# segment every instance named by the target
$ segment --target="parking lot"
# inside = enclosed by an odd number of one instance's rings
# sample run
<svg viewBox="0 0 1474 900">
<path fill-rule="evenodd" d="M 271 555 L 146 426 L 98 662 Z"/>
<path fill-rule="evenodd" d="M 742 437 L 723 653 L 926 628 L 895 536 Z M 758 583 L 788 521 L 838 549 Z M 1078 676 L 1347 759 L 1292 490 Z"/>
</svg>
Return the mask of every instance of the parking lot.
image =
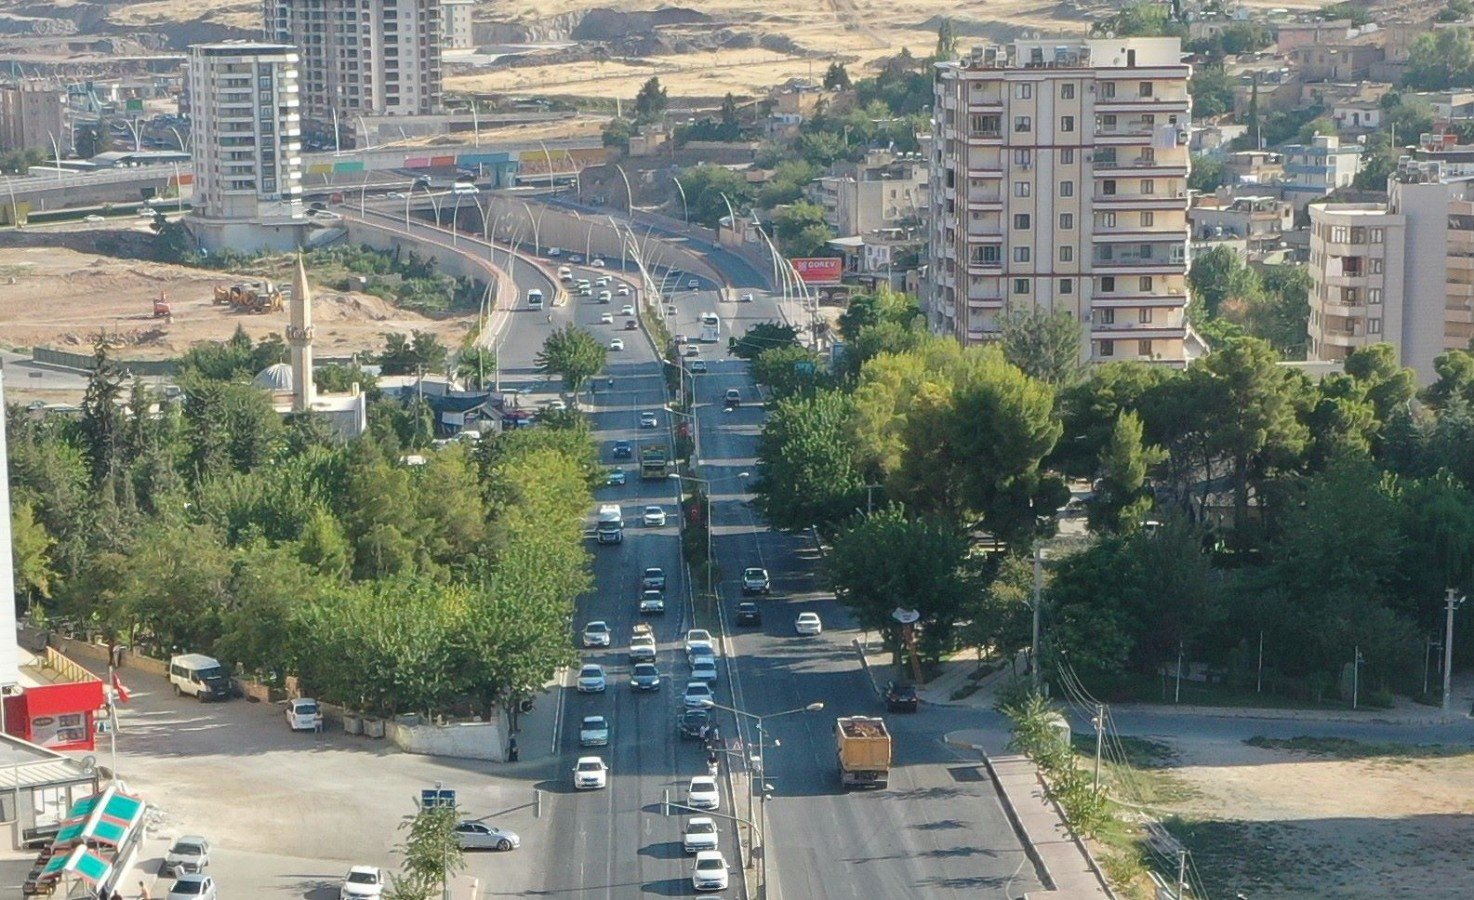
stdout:
<svg viewBox="0 0 1474 900">
<path fill-rule="evenodd" d="M 214 844 L 209 870 L 224 896 L 335 899 L 338 885 L 351 864 L 369 864 L 392 870 L 398 865 L 399 824 L 414 811 L 419 792 L 438 783 L 455 790 L 464 817 L 507 827 L 523 836 L 524 848 L 535 843 L 545 825 L 533 816 L 534 785 L 550 775 L 551 758 L 530 745 L 521 764 L 508 765 L 403 754 L 388 741 L 348 736 L 335 727 L 322 734 L 288 731 L 282 706 L 238 700 L 212 705 L 174 696 L 164 679 L 130 670 L 123 677 L 133 699 L 119 710 L 118 767 L 122 780 L 156 810 L 139 872 L 127 885 L 126 897 L 136 897 L 141 877 L 155 899 L 164 895 L 170 879 L 155 879 L 159 863 L 175 836 L 201 834 Z M 463 878 L 505 890 L 528 884 L 533 853 L 469 853 Z M 96 755 L 103 766 L 109 763 L 105 737 Z"/>
</svg>

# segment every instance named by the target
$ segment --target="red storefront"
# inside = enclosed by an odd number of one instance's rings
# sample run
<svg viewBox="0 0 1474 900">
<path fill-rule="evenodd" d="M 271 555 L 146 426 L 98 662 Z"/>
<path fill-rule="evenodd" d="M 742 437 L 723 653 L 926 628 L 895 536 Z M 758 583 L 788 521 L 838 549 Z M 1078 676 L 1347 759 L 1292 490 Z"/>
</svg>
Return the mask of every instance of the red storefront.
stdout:
<svg viewBox="0 0 1474 900">
<path fill-rule="evenodd" d="M 21 694 L 4 698 L 5 730 L 10 734 L 54 751 L 91 751 L 95 749 L 96 717 L 102 714 L 105 706 L 104 684 L 100 679 L 84 681 L 26 687 Z"/>
</svg>

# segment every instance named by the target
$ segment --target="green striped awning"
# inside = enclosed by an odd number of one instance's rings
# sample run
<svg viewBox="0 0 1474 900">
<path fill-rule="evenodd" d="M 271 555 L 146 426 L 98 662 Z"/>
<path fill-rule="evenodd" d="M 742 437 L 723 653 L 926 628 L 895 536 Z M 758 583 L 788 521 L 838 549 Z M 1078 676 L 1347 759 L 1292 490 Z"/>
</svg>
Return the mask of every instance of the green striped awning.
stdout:
<svg viewBox="0 0 1474 900">
<path fill-rule="evenodd" d="M 110 862 L 84 846 L 78 846 L 63 856 L 56 856 L 51 859 L 41 873 L 41 880 L 54 880 L 65 874 L 74 874 L 94 884 L 101 882 L 111 873 L 113 867 Z"/>
</svg>

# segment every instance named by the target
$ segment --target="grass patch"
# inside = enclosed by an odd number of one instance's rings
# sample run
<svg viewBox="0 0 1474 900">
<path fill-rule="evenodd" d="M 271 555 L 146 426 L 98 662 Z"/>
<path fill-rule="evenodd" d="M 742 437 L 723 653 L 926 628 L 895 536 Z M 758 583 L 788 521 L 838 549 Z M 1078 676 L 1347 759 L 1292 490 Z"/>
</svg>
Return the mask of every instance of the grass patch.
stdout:
<svg viewBox="0 0 1474 900">
<path fill-rule="evenodd" d="M 1233 820 L 1199 820 L 1173 816 L 1161 823 L 1190 853 L 1195 871 L 1202 884 L 1224 896 L 1231 896 L 1234 890 L 1252 896 L 1286 890 L 1291 887 L 1286 877 L 1304 871 L 1304 860 L 1286 856 L 1287 846 L 1280 840 L 1293 827 L 1282 824 Z M 1167 875 L 1175 878 L 1175 871 Z"/>
<path fill-rule="evenodd" d="M 1474 747 L 1436 744 L 1410 744 L 1363 742 L 1346 738 L 1301 736 L 1285 739 L 1255 736 L 1244 740 L 1247 745 L 1263 749 L 1295 752 L 1313 756 L 1344 760 L 1384 758 L 1404 759 L 1453 757 L 1474 754 Z"/>
<path fill-rule="evenodd" d="M 1185 802 L 1198 796 L 1198 792 L 1181 779 L 1173 769 L 1177 756 L 1176 750 L 1166 743 L 1121 735 L 1106 746 L 1100 776 L 1110 795 L 1134 806 L 1157 808 Z M 1095 737 L 1092 732 L 1072 734 L 1071 743 L 1083 769 L 1094 771 Z M 1124 755 L 1125 765 L 1120 764 Z"/>
</svg>

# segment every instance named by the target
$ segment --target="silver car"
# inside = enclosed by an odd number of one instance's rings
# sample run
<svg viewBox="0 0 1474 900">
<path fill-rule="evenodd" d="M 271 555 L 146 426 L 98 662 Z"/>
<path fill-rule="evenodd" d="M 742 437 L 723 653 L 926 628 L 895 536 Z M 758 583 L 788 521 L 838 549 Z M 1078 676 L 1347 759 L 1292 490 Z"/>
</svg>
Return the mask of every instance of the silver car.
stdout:
<svg viewBox="0 0 1474 900">
<path fill-rule="evenodd" d="M 189 835 L 178 838 L 167 852 L 161 871 L 163 875 L 174 876 L 201 872 L 209 863 L 209 854 L 210 846 L 207 840 L 200 836 Z"/>
<path fill-rule="evenodd" d="M 170 889 L 167 895 L 167 900 L 218 900 L 218 894 L 216 886 L 211 876 L 200 874 L 189 874 L 180 877 Z"/>
<path fill-rule="evenodd" d="M 505 852 L 520 847 L 520 838 L 516 833 L 482 823 L 466 821 L 458 824 L 455 829 L 455 836 L 463 850 L 496 850 Z"/>
</svg>

